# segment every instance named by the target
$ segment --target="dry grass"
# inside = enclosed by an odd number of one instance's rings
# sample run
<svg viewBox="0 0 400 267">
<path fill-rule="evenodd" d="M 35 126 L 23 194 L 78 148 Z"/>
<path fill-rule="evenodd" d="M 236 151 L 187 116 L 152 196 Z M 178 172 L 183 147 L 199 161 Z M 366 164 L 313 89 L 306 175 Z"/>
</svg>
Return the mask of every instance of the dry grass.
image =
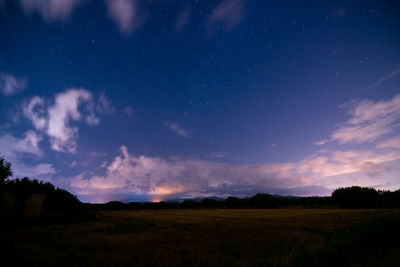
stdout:
<svg viewBox="0 0 400 267">
<path fill-rule="evenodd" d="M 100 266 L 276 266 L 336 264 L 336 256 L 343 256 L 346 260 L 341 264 L 363 265 L 384 263 L 389 266 L 400 259 L 398 246 L 387 247 L 386 251 L 375 254 L 364 250 L 364 246 L 358 247 L 360 227 L 373 225 L 364 231 L 372 231 L 373 235 L 377 227 L 373 224 L 379 218 L 400 218 L 400 211 L 396 210 L 279 209 L 267 210 L 255 210 L 202 209 L 194 210 L 101 211 L 96 213 L 97 220 L 92 222 L 51 225 L 38 225 L 11 227 L 0 231 L 2 258 L 13 265 Z M 378 236 L 387 234 L 387 229 L 378 229 Z M 357 250 L 348 254 L 347 249 Z"/>
</svg>

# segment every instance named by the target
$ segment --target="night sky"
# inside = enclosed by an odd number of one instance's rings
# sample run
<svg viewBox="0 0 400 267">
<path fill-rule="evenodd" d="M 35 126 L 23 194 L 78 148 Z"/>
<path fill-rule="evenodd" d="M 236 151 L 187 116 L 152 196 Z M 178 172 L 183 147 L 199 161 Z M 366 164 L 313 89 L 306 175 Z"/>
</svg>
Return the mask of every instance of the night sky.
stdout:
<svg viewBox="0 0 400 267">
<path fill-rule="evenodd" d="M 328 195 L 338 187 L 357 185 L 393 190 L 400 188 L 400 3 L 396 1 L 304 1 L 186 0 L 0 0 L 0 155 L 12 164 L 15 177 L 27 176 L 52 183 L 77 195 L 80 200 L 88 202 L 161 200 L 216 196 L 248 196 L 259 192 L 286 195 Z"/>
</svg>

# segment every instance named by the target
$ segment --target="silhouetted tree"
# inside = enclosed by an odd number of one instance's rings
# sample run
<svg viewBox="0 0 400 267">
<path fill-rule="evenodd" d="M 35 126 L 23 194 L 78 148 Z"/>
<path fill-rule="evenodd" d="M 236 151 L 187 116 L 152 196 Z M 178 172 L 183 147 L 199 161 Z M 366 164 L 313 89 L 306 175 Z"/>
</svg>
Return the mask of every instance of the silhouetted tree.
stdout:
<svg viewBox="0 0 400 267">
<path fill-rule="evenodd" d="M 5 183 L 9 177 L 13 175 L 13 172 L 11 168 L 11 164 L 3 159 L 5 158 L 0 158 L 0 186 L 5 184 Z"/>
<path fill-rule="evenodd" d="M 343 188 L 336 189 L 332 194 L 332 200 L 341 207 L 348 208 L 374 208 L 378 206 L 380 197 L 379 193 L 373 188 L 364 187 L 356 186 L 351 187 Z"/>
</svg>

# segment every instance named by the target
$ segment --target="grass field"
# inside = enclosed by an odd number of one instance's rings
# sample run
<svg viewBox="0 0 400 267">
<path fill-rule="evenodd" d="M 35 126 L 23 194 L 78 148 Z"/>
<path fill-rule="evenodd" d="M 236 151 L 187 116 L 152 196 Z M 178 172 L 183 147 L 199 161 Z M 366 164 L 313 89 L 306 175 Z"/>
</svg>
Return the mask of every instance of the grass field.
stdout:
<svg viewBox="0 0 400 267">
<path fill-rule="evenodd" d="M 1 247 L 2 259 L 10 265 L 33 266 L 37 265 L 70 266 L 251 266 L 377 266 L 397 266 L 400 261 L 400 210 L 350 210 L 328 209 L 266 209 L 262 210 L 196 209 L 179 209 L 175 210 L 103 211 L 94 212 L 96 220 L 64 224 L 32 223 L 16 226 L 1 227 Z"/>
</svg>

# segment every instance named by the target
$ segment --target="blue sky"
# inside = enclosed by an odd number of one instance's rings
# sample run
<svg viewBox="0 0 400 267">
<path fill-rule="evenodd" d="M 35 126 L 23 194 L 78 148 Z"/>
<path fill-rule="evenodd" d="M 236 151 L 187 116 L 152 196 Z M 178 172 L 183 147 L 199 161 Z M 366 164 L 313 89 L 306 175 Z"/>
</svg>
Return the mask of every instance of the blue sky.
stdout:
<svg viewBox="0 0 400 267">
<path fill-rule="evenodd" d="M 339 186 L 360 185 L 392 190 L 400 188 L 400 6 L 394 1 L 255 1 L 233 0 L 212 1 L 66 0 L 0 0 L 0 154 L 12 163 L 16 177 L 27 176 L 51 182 L 74 193 L 83 201 L 98 202 L 113 200 L 160 200 L 180 197 L 235 196 L 243 197 L 259 192 L 302 195 L 326 195 Z"/>
</svg>

